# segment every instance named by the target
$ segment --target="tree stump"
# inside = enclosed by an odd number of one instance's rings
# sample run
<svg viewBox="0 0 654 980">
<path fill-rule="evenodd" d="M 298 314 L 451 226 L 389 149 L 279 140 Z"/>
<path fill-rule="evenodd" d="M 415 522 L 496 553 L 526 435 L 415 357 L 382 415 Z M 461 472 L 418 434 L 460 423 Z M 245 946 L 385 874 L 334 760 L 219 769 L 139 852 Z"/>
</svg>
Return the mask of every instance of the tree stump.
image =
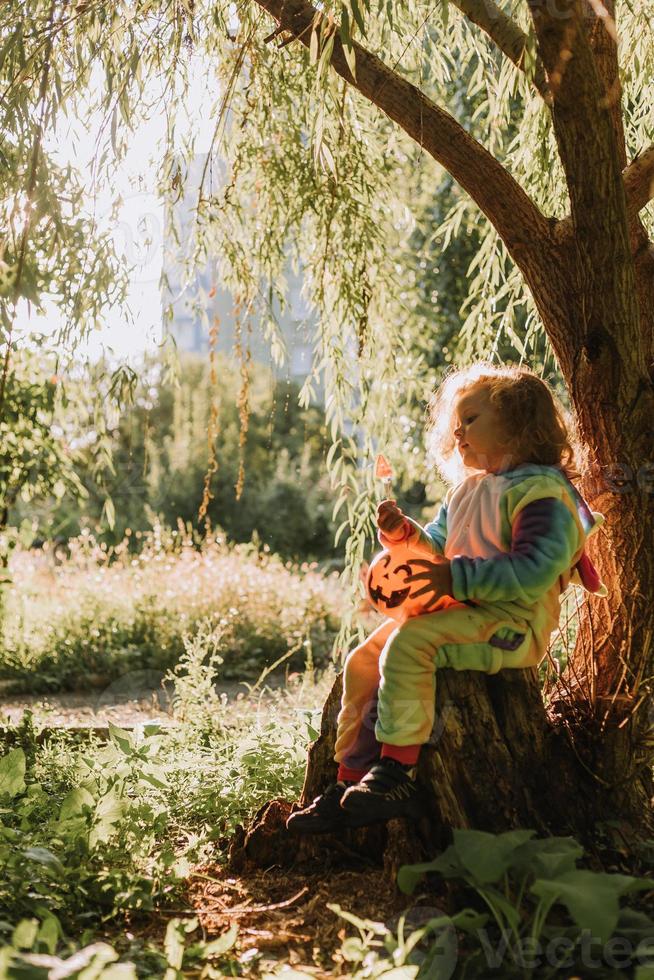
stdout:
<svg viewBox="0 0 654 980">
<path fill-rule="evenodd" d="M 285 831 L 285 820 L 292 810 L 306 805 L 336 778 L 337 767 L 333 759 L 336 725 L 342 690 L 342 675 L 337 676 L 323 708 L 319 738 L 310 745 L 303 789 L 299 802 L 272 800 L 257 812 L 246 831 L 241 829 L 230 849 L 231 868 L 238 870 L 250 861 L 257 867 L 319 862 L 328 866 L 340 860 L 383 864 L 391 881 L 401 865 L 431 858 L 450 844 L 453 828 L 471 828 L 497 833 L 520 827 L 534 829 L 539 836 L 570 835 L 587 841 L 597 820 L 615 813 L 601 813 L 595 777 L 580 765 L 561 724 L 553 723 L 546 711 L 536 668 L 502 671 L 492 676 L 476 671 L 439 670 L 437 674 L 436 720 L 429 742 L 422 748 L 417 775 L 428 801 L 428 814 L 418 822 L 399 820 L 322 837 L 293 838 Z"/>
</svg>

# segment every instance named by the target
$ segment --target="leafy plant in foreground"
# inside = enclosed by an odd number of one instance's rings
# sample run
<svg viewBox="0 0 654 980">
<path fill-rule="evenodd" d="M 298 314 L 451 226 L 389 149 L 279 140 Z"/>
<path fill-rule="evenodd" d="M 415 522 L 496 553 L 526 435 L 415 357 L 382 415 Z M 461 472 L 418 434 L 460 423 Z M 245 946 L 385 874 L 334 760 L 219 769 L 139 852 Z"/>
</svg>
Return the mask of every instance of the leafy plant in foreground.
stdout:
<svg viewBox="0 0 654 980">
<path fill-rule="evenodd" d="M 58 929 L 54 919 L 49 917 L 41 926 L 35 919 L 23 919 L 13 930 L 9 944 L 0 950 L 0 976 L 5 980 L 47 980 L 54 977 L 84 980 L 134 980 L 145 973 L 143 966 L 130 961 L 119 962 L 120 953 L 107 942 L 95 942 L 84 946 L 76 951 L 66 950 L 70 955 L 55 955 L 58 939 Z M 233 949 L 239 930 L 235 925 L 218 938 L 208 942 L 197 940 L 188 944 L 187 937 L 198 929 L 198 918 L 183 920 L 175 918 L 168 923 L 163 944 L 163 950 L 150 951 L 149 959 L 155 958 L 156 974 L 147 971 L 148 976 L 164 976 L 166 980 L 173 980 L 182 975 L 182 968 L 195 968 L 198 976 L 207 980 L 239 975 L 238 962 L 227 955 Z"/>
<path fill-rule="evenodd" d="M 488 916 L 467 908 L 452 916 L 446 915 L 434 916 L 419 928 L 407 934 L 407 920 L 405 916 L 400 917 L 396 931 L 391 930 L 385 923 L 360 918 L 344 910 L 337 904 L 327 904 L 329 908 L 359 930 L 359 936 L 345 939 L 339 953 L 350 966 L 349 976 L 356 980 L 367 978 L 385 978 L 389 980 L 413 980 L 417 977 L 427 977 L 431 980 L 450 980 L 457 957 L 456 929 L 466 932 L 471 932 L 483 926 L 488 920 Z"/>
<path fill-rule="evenodd" d="M 534 838 L 534 830 L 517 830 L 497 835 L 475 830 L 455 830 L 453 843 L 433 861 L 402 867 L 398 873 L 398 884 L 404 892 L 411 893 L 428 873 L 462 881 L 477 893 L 488 908 L 499 935 L 499 942 L 495 947 L 486 931 L 477 930 L 478 949 L 471 954 L 471 968 L 475 963 L 483 972 L 466 972 L 466 976 L 488 975 L 488 966 L 502 969 L 502 976 L 530 976 L 545 958 L 554 971 L 543 974 L 554 976 L 559 967 L 572 966 L 579 953 L 602 955 L 613 936 L 624 936 L 629 942 L 630 960 L 635 960 L 644 968 L 652 964 L 654 920 L 635 910 L 620 907 L 620 897 L 633 893 L 652 890 L 652 880 L 577 868 L 577 862 L 583 855 L 583 847 L 571 837 Z M 548 919 L 555 904 L 565 908 L 573 925 Z"/>
</svg>

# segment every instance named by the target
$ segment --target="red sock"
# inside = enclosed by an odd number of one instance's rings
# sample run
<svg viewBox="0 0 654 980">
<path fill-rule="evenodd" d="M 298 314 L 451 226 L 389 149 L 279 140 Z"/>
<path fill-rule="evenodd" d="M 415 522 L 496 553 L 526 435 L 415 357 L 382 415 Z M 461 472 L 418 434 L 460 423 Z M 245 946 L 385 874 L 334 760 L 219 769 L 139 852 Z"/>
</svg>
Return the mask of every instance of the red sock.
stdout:
<svg viewBox="0 0 654 980">
<path fill-rule="evenodd" d="M 382 743 L 381 754 L 381 758 L 391 758 L 405 765 L 414 765 L 417 763 L 421 747 L 421 744 L 415 745 L 397 746 L 386 743 Z"/>
<path fill-rule="evenodd" d="M 340 763 L 338 768 L 337 779 L 339 781 L 359 782 L 368 771 L 367 769 L 354 769 L 349 767 L 342 763 Z"/>
</svg>

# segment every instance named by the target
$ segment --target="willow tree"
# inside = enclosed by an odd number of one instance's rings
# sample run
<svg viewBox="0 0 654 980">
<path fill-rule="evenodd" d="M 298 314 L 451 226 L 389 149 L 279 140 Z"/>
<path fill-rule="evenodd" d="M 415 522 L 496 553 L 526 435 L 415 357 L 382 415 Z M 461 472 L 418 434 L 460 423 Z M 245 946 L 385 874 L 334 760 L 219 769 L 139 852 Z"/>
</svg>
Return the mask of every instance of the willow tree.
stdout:
<svg viewBox="0 0 654 980">
<path fill-rule="evenodd" d="M 534 672 L 441 677 L 439 700 L 441 723 L 422 769 L 433 788 L 434 828 L 471 825 L 497 830 L 517 824 L 588 830 L 596 816 L 620 814 L 641 823 L 652 795 L 651 680 L 654 670 L 654 514 L 652 506 L 654 451 L 654 255 L 649 237 L 654 174 L 654 45 L 645 0 L 516 0 L 452 0 L 432 5 L 422 0 L 328 0 L 315 7 L 305 0 L 245 0 L 237 6 L 218 0 L 149 0 L 111 4 L 38 0 L 26 11 L 15 1 L 2 9 L 3 119 L 8 200 L 24 193 L 34 205 L 4 250 L 13 285 L 3 323 L 12 331 L 22 281 L 34 285 L 45 268 L 48 290 L 67 304 L 71 335 L 99 313 L 89 296 L 109 293 L 113 259 L 106 241 L 96 247 L 96 282 L 86 276 L 89 264 L 57 270 L 51 254 L 73 238 L 78 218 L 54 184 L 81 179 L 50 164 L 44 132 L 65 110 L 92 123 L 101 117 L 93 179 L 110 179 L 115 160 L 153 104 L 165 104 L 167 124 L 159 190 L 171 200 L 177 195 L 195 146 L 191 137 L 178 140 L 178 121 L 194 71 L 207 69 L 216 95 L 211 111 L 211 146 L 199 185 L 189 266 L 215 259 L 217 279 L 234 289 L 244 339 L 249 317 L 261 317 L 275 357 L 283 358 L 283 342 L 271 309 L 284 302 L 288 264 L 301 267 L 307 294 L 317 310 L 314 371 L 324 378 L 334 447 L 328 459 L 342 512 L 352 575 L 371 529 L 371 452 L 393 438 L 405 398 L 425 394 L 428 380 L 404 333 L 409 300 L 397 254 L 411 227 L 412 190 L 439 180 L 444 167 L 460 190 L 460 198 L 432 236 L 446 245 L 466 214 L 476 222 L 480 238 L 461 330 L 471 352 L 489 351 L 504 333 L 529 357 L 530 341 L 543 330 L 563 376 L 584 448 L 582 492 L 608 520 L 591 547 L 611 596 L 582 606 L 577 642 L 546 712 Z M 336 688 L 326 706 L 321 737 L 310 756 L 305 793 L 310 794 L 328 778 Z M 464 125 L 466 102 L 475 98 L 475 112 Z M 366 435 L 361 441 L 348 436 L 353 423 Z M 413 326 L 427 335 L 433 325 L 427 320 Z M 527 332 L 516 336 L 517 309 Z M 89 217 L 88 242 L 97 241 Z"/>
</svg>

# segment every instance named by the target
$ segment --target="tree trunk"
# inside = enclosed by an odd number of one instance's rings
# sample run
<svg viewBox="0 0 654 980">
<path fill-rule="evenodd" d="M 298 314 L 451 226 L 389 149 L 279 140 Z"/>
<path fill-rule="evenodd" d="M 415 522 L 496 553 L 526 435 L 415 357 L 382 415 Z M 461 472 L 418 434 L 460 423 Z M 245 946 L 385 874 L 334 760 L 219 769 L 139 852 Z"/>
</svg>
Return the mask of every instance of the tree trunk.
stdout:
<svg viewBox="0 0 654 980">
<path fill-rule="evenodd" d="M 638 264 L 632 298 L 637 300 L 637 326 L 642 341 L 630 348 L 629 334 L 617 345 L 614 337 L 620 336 L 619 316 L 606 299 L 603 309 L 589 293 L 601 291 L 596 279 L 583 285 L 581 248 L 569 225 L 559 247 L 567 262 L 553 264 L 555 285 L 533 279 L 530 284 L 565 378 L 584 450 L 582 492 L 591 508 L 603 514 L 607 522 L 588 543 L 588 550 L 610 591 L 607 599 L 590 599 L 581 605 L 577 643 L 569 659 L 557 700 L 566 699 L 565 691 L 574 691 L 575 700 L 584 703 L 583 723 L 575 735 L 576 746 L 590 770 L 615 794 L 616 806 L 649 811 L 653 799 L 652 766 L 654 719 L 652 708 L 652 678 L 654 674 L 654 601 L 654 384 L 645 360 L 654 323 L 654 278 L 650 261 Z"/>
</svg>

